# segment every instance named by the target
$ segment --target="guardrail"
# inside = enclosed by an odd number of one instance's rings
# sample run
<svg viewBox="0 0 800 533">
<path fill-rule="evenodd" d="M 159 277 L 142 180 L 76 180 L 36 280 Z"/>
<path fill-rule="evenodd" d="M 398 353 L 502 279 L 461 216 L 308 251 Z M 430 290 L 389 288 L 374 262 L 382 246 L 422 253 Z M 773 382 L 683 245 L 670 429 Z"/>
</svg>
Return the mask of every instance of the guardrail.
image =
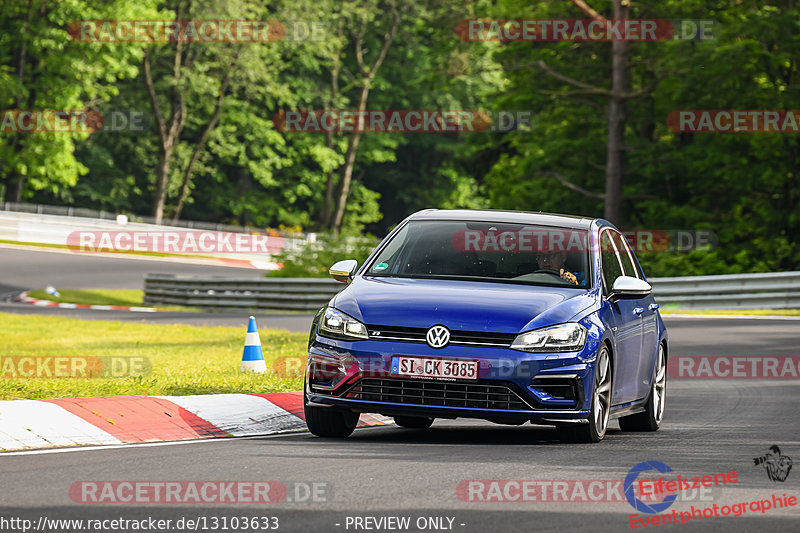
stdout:
<svg viewBox="0 0 800 533">
<path fill-rule="evenodd" d="M 648 280 L 653 287 L 653 293 L 660 304 L 679 304 L 681 309 L 754 309 L 758 308 L 773 309 L 793 309 L 800 308 L 800 272 L 780 272 L 776 273 L 741 274 L 725 275 L 656 278 Z"/>
<path fill-rule="evenodd" d="M 145 305 L 177 305 L 206 308 L 251 308 L 277 310 L 315 311 L 326 304 L 330 298 L 344 288 L 344 284 L 325 278 L 201 277 L 148 274 L 145 278 Z M 649 279 L 656 299 L 661 304 L 678 304 L 681 309 L 707 309 L 800 308 L 800 272 L 653 278 Z"/>
<path fill-rule="evenodd" d="M 158 274 L 147 274 L 145 278 L 144 305 L 175 305 L 205 308 L 251 308 L 273 310 L 315 311 L 322 307 L 337 293 L 346 286 L 342 283 L 324 278 L 205 277 L 181 276 Z"/>
</svg>

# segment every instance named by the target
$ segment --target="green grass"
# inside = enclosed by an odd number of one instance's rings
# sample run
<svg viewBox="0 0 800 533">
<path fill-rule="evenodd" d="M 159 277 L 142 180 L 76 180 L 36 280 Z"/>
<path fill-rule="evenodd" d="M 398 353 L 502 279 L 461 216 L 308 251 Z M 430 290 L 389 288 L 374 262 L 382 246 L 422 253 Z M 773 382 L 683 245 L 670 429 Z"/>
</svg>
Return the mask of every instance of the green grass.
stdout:
<svg viewBox="0 0 800 533">
<path fill-rule="evenodd" d="M 800 309 L 755 309 L 703 310 L 688 309 L 684 310 L 671 308 L 665 306 L 660 310 L 665 314 L 703 315 L 740 315 L 763 316 L 800 316 Z"/>
<path fill-rule="evenodd" d="M 246 316 L 242 318 L 242 327 L 206 327 L 85 320 L 48 316 L 20 315 L 0 313 L 0 333 L 3 339 L 3 349 L 0 353 L 0 399 L 37 399 L 84 396 L 143 395 L 173 395 L 293 391 L 302 389 L 302 375 L 294 371 L 287 377 L 280 371 L 282 358 L 290 358 L 295 368 L 304 368 L 307 334 L 278 330 L 259 330 L 268 371 L 265 375 L 239 372 L 246 327 Z M 131 356 L 146 357 L 153 367 L 149 374 L 122 378 L 73 378 L 7 377 L 6 358 L 18 356 L 50 357 L 57 356 Z"/>
<path fill-rule="evenodd" d="M 67 245 L 63 244 L 47 243 L 36 243 L 24 241 L 19 241 L 4 239 L 0 239 L 0 244 L 9 244 L 17 246 L 41 247 L 46 248 L 51 248 L 67 250 L 68 249 Z"/>
<path fill-rule="evenodd" d="M 33 298 L 63 303 L 85 304 L 92 305 L 135 306 L 143 306 L 144 291 L 136 289 L 58 289 L 61 296 L 53 296 L 42 290 L 36 290 L 28 291 L 28 296 Z M 156 309 L 175 311 L 197 312 L 198 309 L 179 306 L 160 306 Z"/>
</svg>

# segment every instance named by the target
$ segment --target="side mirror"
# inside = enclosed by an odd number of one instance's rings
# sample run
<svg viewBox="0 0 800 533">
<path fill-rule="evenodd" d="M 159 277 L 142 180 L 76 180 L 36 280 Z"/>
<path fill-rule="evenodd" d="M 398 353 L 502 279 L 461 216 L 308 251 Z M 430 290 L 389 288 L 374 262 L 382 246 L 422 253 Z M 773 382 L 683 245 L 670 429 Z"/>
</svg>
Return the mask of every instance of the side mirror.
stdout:
<svg viewBox="0 0 800 533">
<path fill-rule="evenodd" d="M 356 260 L 349 259 L 347 260 L 343 260 L 336 263 L 329 269 L 329 273 L 336 281 L 350 283 L 357 268 L 358 264 Z"/>
<path fill-rule="evenodd" d="M 635 299 L 645 297 L 651 294 L 652 288 L 650 284 L 640 279 L 629 276 L 620 276 L 614 281 L 612 289 L 608 298 L 611 302 L 622 299 Z"/>
</svg>

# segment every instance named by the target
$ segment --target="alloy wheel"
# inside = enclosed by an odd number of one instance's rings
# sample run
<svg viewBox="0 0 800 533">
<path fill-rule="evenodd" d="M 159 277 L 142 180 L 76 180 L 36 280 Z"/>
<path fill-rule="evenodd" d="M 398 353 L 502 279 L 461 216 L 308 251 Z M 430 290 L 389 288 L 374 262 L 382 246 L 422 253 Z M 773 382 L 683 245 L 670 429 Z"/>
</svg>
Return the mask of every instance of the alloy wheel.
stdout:
<svg viewBox="0 0 800 533">
<path fill-rule="evenodd" d="M 656 423 L 660 424 L 662 420 L 665 406 L 666 386 L 666 368 L 663 345 L 659 345 L 657 357 L 657 362 L 655 380 L 653 393 L 654 395 L 654 413 Z"/>
<path fill-rule="evenodd" d="M 604 435 L 608 424 L 610 409 L 611 383 L 611 373 L 608 355 L 606 350 L 601 350 L 597 360 L 597 365 L 595 371 L 595 385 L 594 390 L 593 413 L 596 430 L 599 436 Z"/>
</svg>

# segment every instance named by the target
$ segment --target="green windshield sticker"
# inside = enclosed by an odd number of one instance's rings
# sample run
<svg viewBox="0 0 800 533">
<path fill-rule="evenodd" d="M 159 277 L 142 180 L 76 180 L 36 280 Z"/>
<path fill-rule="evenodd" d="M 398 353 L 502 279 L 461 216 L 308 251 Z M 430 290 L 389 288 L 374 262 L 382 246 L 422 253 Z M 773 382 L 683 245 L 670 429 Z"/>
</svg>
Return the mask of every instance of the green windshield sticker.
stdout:
<svg viewBox="0 0 800 533">
<path fill-rule="evenodd" d="M 389 265 L 386 263 L 380 263 L 376 265 L 373 268 L 374 271 L 382 271 L 388 268 Z"/>
</svg>

